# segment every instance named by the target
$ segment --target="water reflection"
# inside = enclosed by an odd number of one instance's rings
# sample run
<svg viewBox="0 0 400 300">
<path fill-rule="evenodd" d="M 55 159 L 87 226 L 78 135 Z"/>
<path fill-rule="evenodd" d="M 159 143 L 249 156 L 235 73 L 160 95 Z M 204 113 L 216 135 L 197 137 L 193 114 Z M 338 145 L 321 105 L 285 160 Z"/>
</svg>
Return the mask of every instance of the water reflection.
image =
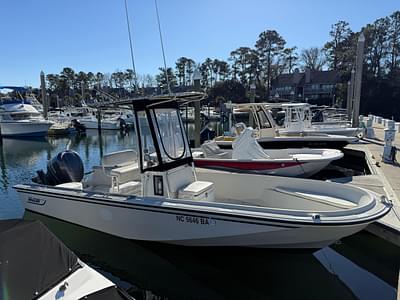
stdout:
<svg viewBox="0 0 400 300">
<path fill-rule="evenodd" d="M 36 171 L 42 169 L 46 169 L 47 161 L 54 157 L 59 152 L 67 149 L 71 149 L 78 152 L 82 159 L 84 164 L 85 172 L 90 171 L 94 165 L 99 165 L 103 154 L 115 151 L 126 149 L 136 148 L 136 144 L 134 132 L 123 133 L 112 131 L 104 131 L 99 136 L 97 130 L 86 132 L 86 135 L 76 135 L 65 137 L 50 137 L 42 139 L 32 139 L 28 140 L 3 138 L 0 144 L 0 218 L 14 218 L 21 217 L 23 213 L 23 208 L 16 193 L 12 188 L 15 184 L 22 183 L 30 183 L 32 178 L 36 176 Z"/>
<path fill-rule="evenodd" d="M 354 263 L 349 259 L 339 254 L 339 253 L 328 247 L 328 248 L 323 249 L 315 254 L 316 256 L 321 262 L 331 273 L 336 275 L 341 280 L 346 283 L 350 290 L 355 294 L 358 299 L 396 299 L 396 289 L 383 280 Z M 367 286 L 363 283 L 368 283 L 368 286 Z"/>
<path fill-rule="evenodd" d="M 343 240 L 344 242 L 339 246 L 333 246 L 332 248 L 343 256 L 349 259 L 358 266 L 384 281 L 395 288 L 397 285 L 400 263 L 400 249 L 392 244 L 370 233 L 364 231 Z M 378 254 L 375 249 L 380 249 Z"/>
<path fill-rule="evenodd" d="M 18 182 L 30 182 L 35 170 L 40 162 L 42 157 L 47 155 L 51 151 L 52 147 L 50 143 L 45 139 L 25 140 L 17 139 L 3 138 L 0 147 L 0 166 L 1 170 L 0 181 L 0 208 L 0 218 L 8 217 L 19 217 L 23 214 L 23 209 L 12 188 L 12 186 Z"/>
</svg>

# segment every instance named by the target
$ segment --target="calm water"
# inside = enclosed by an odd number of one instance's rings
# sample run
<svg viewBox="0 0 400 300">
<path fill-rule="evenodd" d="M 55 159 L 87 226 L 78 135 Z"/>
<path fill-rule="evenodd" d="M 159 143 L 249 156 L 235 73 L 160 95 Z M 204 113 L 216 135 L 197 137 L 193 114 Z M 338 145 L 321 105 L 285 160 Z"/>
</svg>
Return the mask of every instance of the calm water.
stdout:
<svg viewBox="0 0 400 300">
<path fill-rule="evenodd" d="M 368 233 L 363 232 L 345 239 L 334 245 L 315 252 L 230 248 L 189 248 L 146 242 L 124 240 L 98 232 L 33 214 L 25 214 L 26 219 L 40 219 L 72 249 L 84 260 L 124 288 L 137 299 L 358 299 L 396 299 L 396 290 L 400 256 L 400 249 Z M 103 132 L 100 139 L 96 131 L 88 133 L 87 137 L 52 138 L 42 141 L 32 141 L 4 139 L 0 149 L 0 218 L 20 218 L 24 213 L 16 192 L 11 188 L 14 184 L 28 182 L 36 175 L 36 170 L 45 168 L 47 160 L 68 147 L 76 151 L 81 155 L 86 171 L 90 171 L 91 167 L 100 163 L 102 154 L 124 149 L 135 147 L 136 142 L 132 134 L 126 136 L 116 132 Z"/>
</svg>

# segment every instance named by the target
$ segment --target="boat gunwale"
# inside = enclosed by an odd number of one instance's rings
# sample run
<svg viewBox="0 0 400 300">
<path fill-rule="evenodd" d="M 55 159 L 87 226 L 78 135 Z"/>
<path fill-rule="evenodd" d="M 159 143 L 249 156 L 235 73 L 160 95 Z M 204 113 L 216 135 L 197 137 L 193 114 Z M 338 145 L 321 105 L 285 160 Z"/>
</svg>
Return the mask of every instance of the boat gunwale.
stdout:
<svg viewBox="0 0 400 300">
<path fill-rule="evenodd" d="M 200 209 L 207 204 L 209 210 L 209 204 L 214 204 L 214 202 L 194 202 L 190 203 L 191 208 L 186 207 L 188 200 L 166 198 L 167 203 L 181 204 L 182 206 L 154 205 L 154 203 L 141 203 L 116 200 L 109 197 L 118 197 L 126 200 L 143 199 L 142 197 L 109 193 L 97 193 L 99 195 L 109 196 L 107 199 L 96 198 L 88 196 L 74 195 L 67 195 L 49 191 L 36 190 L 31 187 L 44 187 L 48 189 L 56 190 L 52 187 L 36 184 L 18 184 L 13 187 L 18 192 L 28 194 L 35 194 L 50 197 L 55 194 L 59 198 L 67 200 L 124 208 L 140 210 L 146 210 L 161 213 L 177 214 L 198 213 L 205 213 L 233 218 L 257 220 L 258 221 L 288 224 L 294 225 L 321 226 L 348 226 L 374 222 L 387 214 L 391 209 L 391 205 L 385 202 L 381 203 L 383 207 L 369 216 L 361 216 L 354 220 L 354 215 L 349 215 L 353 219 L 347 220 L 334 220 L 344 215 L 330 217 L 324 216 L 322 212 L 311 213 L 304 213 L 302 218 L 288 219 L 288 214 L 284 214 L 287 219 L 282 219 L 282 214 L 279 213 L 279 209 L 272 209 L 278 212 L 273 216 L 269 216 L 268 213 L 252 210 L 246 210 L 247 214 L 240 213 L 240 216 L 234 212 L 235 208 L 229 208 L 229 206 L 254 207 L 243 205 L 218 202 L 218 205 L 227 206 L 228 208 L 215 207 L 218 211 L 213 211 Z M 58 190 L 73 192 L 76 194 L 88 193 L 88 191 L 68 188 L 57 187 Z M 314 220 L 313 215 L 319 215 L 323 217 L 323 222 L 320 220 Z M 151 199 L 155 202 L 160 202 L 160 199 L 153 197 L 146 198 Z M 245 223 L 250 223 L 262 225 L 267 225 L 269 224 L 251 222 L 245 221 Z M 379 205 L 377 198 L 374 209 Z M 172 212 L 164 212 L 167 210 L 175 210 Z M 369 194 L 375 199 L 374 195 L 366 191 Z M 92 195 L 97 192 L 89 191 Z M 238 222 L 233 220 L 223 220 L 226 221 L 231 221 Z M 196 205 L 198 209 L 193 209 Z M 361 215 L 366 213 L 362 211 Z M 179 210 L 183 212 L 175 212 Z M 274 224 L 272 226 L 280 226 Z M 352 211 L 350 209 L 345 211 Z"/>
</svg>

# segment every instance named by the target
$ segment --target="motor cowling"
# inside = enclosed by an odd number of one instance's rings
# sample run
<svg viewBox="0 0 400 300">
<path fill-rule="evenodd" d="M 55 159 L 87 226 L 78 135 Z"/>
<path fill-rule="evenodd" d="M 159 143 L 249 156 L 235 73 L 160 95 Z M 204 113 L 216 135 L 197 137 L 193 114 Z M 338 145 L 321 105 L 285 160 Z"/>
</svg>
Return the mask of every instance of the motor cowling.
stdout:
<svg viewBox="0 0 400 300">
<path fill-rule="evenodd" d="M 70 150 L 66 150 L 59 153 L 47 163 L 47 173 L 45 173 L 41 170 L 37 172 L 38 176 L 32 179 L 34 182 L 52 186 L 64 183 L 73 182 L 79 182 L 83 179 L 84 173 L 84 168 L 82 160 L 77 152 Z"/>
<path fill-rule="evenodd" d="M 72 119 L 71 122 L 72 126 L 76 129 L 77 132 L 81 133 L 86 131 L 86 126 L 82 124 L 76 119 Z"/>
<path fill-rule="evenodd" d="M 201 144 L 205 142 L 206 141 L 214 139 L 216 137 L 216 133 L 214 129 L 208 126 L 207 125 L 200 133 L 200 140 Z"/>
</svg>

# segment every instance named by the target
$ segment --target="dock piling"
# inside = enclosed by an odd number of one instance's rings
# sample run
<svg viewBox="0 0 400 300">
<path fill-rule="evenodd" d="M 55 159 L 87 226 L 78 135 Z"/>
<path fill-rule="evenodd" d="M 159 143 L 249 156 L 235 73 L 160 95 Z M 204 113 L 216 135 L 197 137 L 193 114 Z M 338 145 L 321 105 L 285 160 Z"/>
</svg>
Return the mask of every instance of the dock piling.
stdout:
<svg viewBox="0 0 400 300">
<path fill-rule="evenodd" d="M 195 148 L 200 147 L 200 136 L 201 126 L 200 105 L 200 101 L 195 101 L 194 105 L 195 107 L 195 113 L 194 117 L 195 117 L 194 124 L 195 130 L 194 129 L 194 134 Z M 201 79 L 201 75 L 199 70 L 198 68 L 194 71 L 193 78 L 194 87 L 196 91 L 200 91 L 201 89 L 201 85 L 200 81 Z"/>
<path fill-rule="evenodd" d="M 45 75 L 43 71 L 41 71 L 40 74 L 41 89 L 41 93 L 43 109 L 43 114 L 45 119 L 47 119 L 48 109 L 48 103 L 47 99 L 46 90 Z"/>
<path fill-rule="evenodd" d="M 100 135 L 101 133 L 101 110 L 98 106 L 97 110 L 97 114 L 98 126 L 98 131 Z"/>
<path fill-rule="evenodd" d="M 356 62 L 354 93 L 353 108 L 352 113 L 353 111 L 352 126 L 355 127 L 359 127 L 359 118 L 360 104 L 361 88 L 362 78 L 363 60 L 364 52 L 365 38 L 363 33 L 362 31 L 358 39 L 357 49 Z"/>
</svg>

